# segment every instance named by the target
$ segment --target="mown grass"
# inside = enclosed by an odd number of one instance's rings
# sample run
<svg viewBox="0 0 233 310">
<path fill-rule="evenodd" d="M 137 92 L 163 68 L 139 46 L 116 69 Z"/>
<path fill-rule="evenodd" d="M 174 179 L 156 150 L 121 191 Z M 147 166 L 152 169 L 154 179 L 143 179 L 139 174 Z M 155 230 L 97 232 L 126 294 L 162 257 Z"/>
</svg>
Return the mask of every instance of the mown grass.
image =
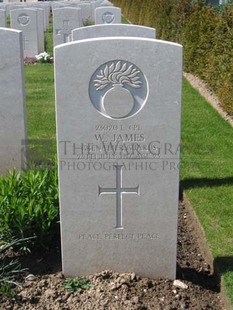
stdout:
<svg viewBox="0 0 233 310">
<path fill-rule="evenodd" d="M 233 235 L 232 231 L 233 223 L 233 145 L 233 129 L 213 108 L 206 103 L 205 99 L 201 97 L 197 91 L 192 88 L 186 80 L 184 80 L 183 95 L 182 136 L 181 184 L 195 211 L 204 229 L 209 244 L 215 259 L 215 266 L 220 273 L 222 273 L 226 290 L 231 301 L 233 304 Z"/>
<path fill-rule="evenodd" d="M 10 28 L 10 16 L 7 16 L 7 21 L 6 19 L 7 27 L 8 28 Z"/>
<path fill-rule="evenodd" d="M 56 132 L 55 125 L 55 114 L 54 81 L 54 74 L 53 72 L 54 68 L 52 64 L 37 64 L 33 65 L 25 65 L 26 106 L 27 112 L 27 124 L 29 140 L 29 159 L 37 162 L 42 160 L 41 159 L 53 161 L 56 148 L 56 140 L 55 136 Z"/>
<path fill-rule="evenodd" d="M 127 19 L 122 15 L 121 19 L 121 23 L 124 24 L 128 24 L 129 23 Z"/>
<path fill-rule="evenodd" d="M 46 32 L 45 33 L 45 50 L 51 57 L 53 54 L 53 32 L 52 17 L 50 17 L 50 21 L 49 26 Z"/>
<path fill-rule="evenodd" d="M 185 192 L 196 212 L 204 229 L 211 249 L 213 254 L 216 259 L 216 266 L 220 272 L 224 272 L 224 283 L 233 303 L 233 290 L 232 286 L 233 278 L 232 261 L 228 258 L 233 256 L 233 236 L 232 232 L 233 222 L 232 210 L 233 206 L 233 173 L 232 156 L 233 152 L 232 127 L 211 107 L 206 102 L 189 84 L 186 80 L 184 80 L 183 91 L 182 136 L 181 184 Z M 39 65 L 26 66 L 25 71 L 27 91 L 27 107 L 29 138 L 33 140 L 38 140 L 38 144 L 33 141 L 35 146 L 36 154 L 38 154 L 37 147 L 41 146 L 43 150 L 40 154 L 50 159 L 54 157 L 55 153 L 55 122 L 53 78 L 53 65 Z M 43 141 L 51 141 L 50 149 L 44 148 Z"/>
</svg>

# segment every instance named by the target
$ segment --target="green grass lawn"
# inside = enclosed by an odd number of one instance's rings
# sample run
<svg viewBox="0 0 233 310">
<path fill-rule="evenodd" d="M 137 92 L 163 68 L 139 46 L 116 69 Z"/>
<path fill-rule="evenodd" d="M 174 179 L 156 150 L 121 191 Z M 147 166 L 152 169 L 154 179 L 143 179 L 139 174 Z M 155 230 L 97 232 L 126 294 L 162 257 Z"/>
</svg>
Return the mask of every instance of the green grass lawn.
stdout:
<svg viewBox="0 0 233 310">
<path fill-rule="evenodd" d="M 128 24 L 129 23 L 127 19 L 122 15 L 121 19 L 121 23 L 124 24 Z"/>
<path fill-rule="evenodd" d="M 38 162 L 42 159 L 53 160 L 56 152 L 56 140 L 55 133 L 56 135 L 55 122 L 55 109 L 54 86 L 54 68 L 52 64 L 36 64 L 34 65 L 25 65 L 25 75 L 27 119 L 28 137 L 29 135 L 29 159 Z"/>
<path fill-rule="evenodd" d="M 184 80 L 183 95 L 182 136 L 181 184 L 197 215 L 204 229 L 207 239 L 215 260 L 215 265 L 217 269 L 223 276 L 225 288 L 232 303 L 233 303 L 233 197 L 233 128 L 199 95 L 197 91 L 192 88 L 186 80 Z"/>
<path fill-rule="evenodd" d="M 52 17 L 50 17 L 50 21 L 49 26 L 46 32 L 45 33 L 45 50 L 48 54 L 52 56 L 53 54 L 53 32 Z"/>
<path fill-rule="evenodd" d="M 183 90 L 182 133 L 181 185 L 184 191 L 191 203 L 204 229 L 209 244 L 215 259 L 215 265 L 217 269 L 223 276 L 223 282 L 230 300 L 233 305 L 233 234 L 232 230 L 233 226 L 233 160 L 232 156 L 233 152 L 233 129 L 190 85 L 184 78 Z M 54 87 L 53 65 L 49 64 L 25 65 L 26 91 L 26 96 L 28 127 L 29 138 L 32 139 L 31 148 L 33 155 L 38 157 L 42 156 L 47 159 L 53 159 L 56 153 L 55 128 Z M 52 33 L 52 27 L 47 32 L 47 51 L 51 53 L 52 45 L 51 41 Z"/>
</svg>

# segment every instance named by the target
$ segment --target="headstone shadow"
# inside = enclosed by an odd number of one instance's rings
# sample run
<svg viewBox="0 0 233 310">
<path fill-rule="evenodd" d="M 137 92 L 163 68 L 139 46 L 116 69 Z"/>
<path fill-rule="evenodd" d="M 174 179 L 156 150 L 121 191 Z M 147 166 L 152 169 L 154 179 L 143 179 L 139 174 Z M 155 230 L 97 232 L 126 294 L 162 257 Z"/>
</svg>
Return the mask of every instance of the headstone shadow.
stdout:
<svg viewBox="0 0 233 310">
<path fill-rule="evenodd" d="M 233 177 L 227 177 L 223 178 L 193 178 L 185 179 L 181 181 L 181 186 L 182 190 L 191 189 L 189 188 L 206 187 L 213 187 L 227 185 L 232 185 L 233 183 Z"/>
<path fill-rule="evenodd" d="M 207 271 L 198 271 L 197 269 L 193 268 L 186 267 L 182 267 L 178 265 L 177 268 L 177 278 L 192 282 L 192 283 L 201 287 L 205 289 L 210 290 L 216 292 L 220 292 L 220 283 L 221 285 L 220 276 L 215 272 L 214 271 L 214 275 Z"/>
</svg>

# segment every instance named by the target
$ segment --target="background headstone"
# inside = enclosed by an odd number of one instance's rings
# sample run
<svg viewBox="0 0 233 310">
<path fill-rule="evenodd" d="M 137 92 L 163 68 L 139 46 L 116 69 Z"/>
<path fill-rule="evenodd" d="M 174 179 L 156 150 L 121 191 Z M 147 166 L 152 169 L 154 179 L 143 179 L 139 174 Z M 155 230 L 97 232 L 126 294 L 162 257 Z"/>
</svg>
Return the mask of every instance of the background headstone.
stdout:
<svg viewBox="0 0 233 310">
<path fill-rule="evenodd" d="M 7 7 L 7 16 L 10 15 L 10 11 L 13 10 L 17 9 L 21 9 L 25 7 L 26 6 L 19 3 L 9 3 Z"/>
<path fill-rule="evenodd" d="M 121 9 L 116 7 L 112 7 L 108 6 L 104 7 L 101 6 L 101 7 L 96 8 L 95 13 L 95 24 L 120 24 L 121 22 Z"/>
<path fill-rule="evenodd" d="M 38 36 L 38 47 L 39 53 L 43 52 L 45 51 L 44 44 L 44 10 L 41 8 L 36 8 L 37 12 L 37 20 Z"/>
<path fill-rule="evenodd" d="M 35 9 L 15 9 L 17 10 L 12 10 L 10 11 L 11 21 L 11 28 L 21 30 L 23 33 L 23 43 L 24 57 L 33 57 L 39 53 L 39 48 L 38 44 L 39 40 L 38 35 L 38 29 L 37 10 Z"/>
<path fill-rule="evenodd" d="M 29 2 L 31 3 L 27 3 L 27 8 L 32 8 L 36 9 L 38 8 L 43 9 L 44 17 L 44 30 L 45 32 L 49 25 L 50 8 L 50 4 L 49 3 L 39 2 L 40 3 L 36 2 Z"/>
<path fill-rule="evenodd" d="M 101 5 L 103 1 L 104 0 L 96 0 L 94 3 L 95 8 L 100 7 L 98 6 L 102 6 Z"/>
<path fill-rule="evenodd" d="M 101 6 L 113 6 L 113 5 L 110 1 L 106 0 L 105 0 L 101 2 Z"/>
<path fill-rule="evenodd" d="M 82 26 L 92 22 L 94 23 L 94 12 L 95 6 L 94 8 L 90 2 L 88 2 L 83 1 L 79 3 L 78 6 L 81 10 L 81 18 Z"/>
<path fill-rule="evenodd" d="M 6 10 L 0 9 L 0 27 L 6 27 Z"/>
<path fill-rule="evenodd" d="M 7 11 L 7 9 L 9 5 L 10 4 L 4 3 L 0 3 L 0 9 Z"/>
<path fill-rule="evenodd" d="M 139 37 L 143 37 L 155 39 L 156 35 L 156 32 L 154 28 L 152 28 L 141 26 L 130 24 L 108 24 L 110 25 L 104 24 L 92 26 L 87 27 L 83 27 L 76 29 L 72 30 L 72 39 L 73 41 L 100 37 L 111 37 L 120 36 Z"/>
<path fill-rule="evenodd" d="M 52 4 L 52 8 L 53 10 L 59 8 L 70 8 L 72 7 L 77 8 L 79 3 L 80 2 L 66 2 L 56 1 L 58 2 L 53 2 Z"/>
<path fill-rule="evenodd" d="M 64 43 L 70 42 L 71 40 L 71 31 L 76 28 L 81 27 L 81 9 L 79 8 L 59 8 L 53 10 L 53 25 L 54 37 L 53 35 L 54 41 L 54 46 Z"/>
<path fill-rule="evenodd" d="M 8 170 L 25 168 L 24 166 L 26 159 L 26 150 L 25 146 L 22 146 L 22 142 L 26 140 L 26 125 L 25 102 L 24 77 L 23 66 L 22 31 L 14 30 L 4 28 L 0 28 L 0 56 L 1 60 L 0 67 L 0 146 L 0 174 L 6 174 Z"/>
<path fill-rule="evenodd" d="M 44 3 L 43 5 L 45 12 L 45 29 L 48 29 L 49 27 L 50 10 L 50 4 Z"/>
<path fill-rule="evenodd" d="M 55 48 L 55 76 L 58 146 L 59 168 L 59 184 L 61 215 L 63 272 L 67 276 L 76 276 L 95 273 L 107 269 L 123 272 L 132 272 L 150 278 L 175 278 L 176 270 L 177 221 L 178 205 L 180 125 L 182 68 L 182 47 L 174 43 L 150 39 L 119 37 L 111 38 L 107 37 L 74 42 Z"/>
</svg>

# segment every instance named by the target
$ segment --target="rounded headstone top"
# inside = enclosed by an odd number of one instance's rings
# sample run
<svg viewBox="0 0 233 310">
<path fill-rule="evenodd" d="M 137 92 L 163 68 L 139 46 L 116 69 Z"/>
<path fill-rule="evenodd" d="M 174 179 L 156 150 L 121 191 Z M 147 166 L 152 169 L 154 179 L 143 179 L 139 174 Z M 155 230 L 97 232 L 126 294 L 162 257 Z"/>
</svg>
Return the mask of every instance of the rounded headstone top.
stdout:
<svg viewBox="0 0 233 310">
<path fill-rule="evenodd" d="M 104 0 L 101 4 L 101 6 L 113 6 L 113 4 L 107 0 Z"/>
</svg>

